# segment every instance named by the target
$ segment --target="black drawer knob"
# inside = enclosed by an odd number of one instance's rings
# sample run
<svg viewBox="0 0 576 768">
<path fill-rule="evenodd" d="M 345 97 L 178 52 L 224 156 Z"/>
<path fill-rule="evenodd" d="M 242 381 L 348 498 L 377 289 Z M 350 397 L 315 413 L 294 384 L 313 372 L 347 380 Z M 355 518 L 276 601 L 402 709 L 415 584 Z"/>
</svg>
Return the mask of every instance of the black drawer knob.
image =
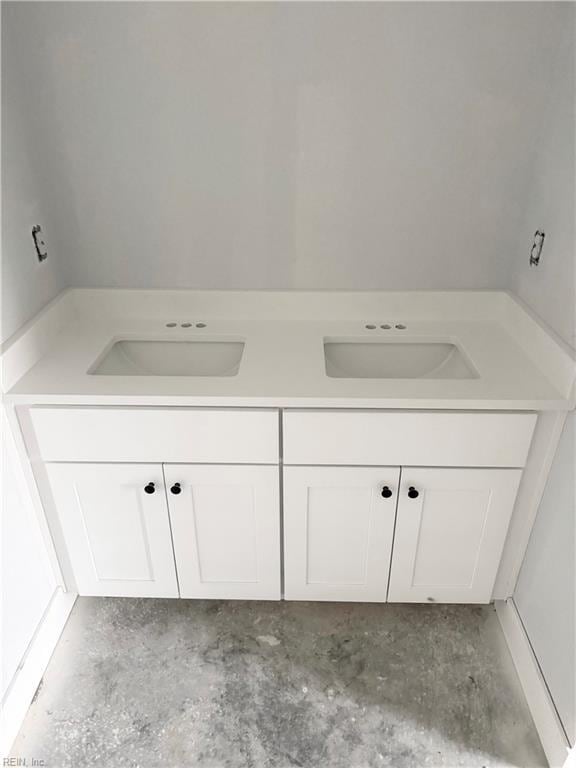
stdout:
<svg viewBox="0 0 576 768">
<path fill-rule="evenodd" d="M 155 485 L 152 481 L 144 487 L 144 491 L 148 494 L 153 494 L 155 491 Z"/>
<path fill-rule="evenodd" d="M 412 499 L 415 499 L 419 497 L 419 491 L 414 488 L 416 487 L 410 486 L 408 492 L 408 497 Z"/>
<path fill-rule="evenodd" d="M 174 483 L 170 490 L 172 494 L 177 495 L 181 493 L 181 487 L 180 483 Z"/>
<path fill-rule="evenodd" d="M 383 486 L 381 493 L 382 498 L 390 498 L 393 494 L 392 490 L 387 486 Z"/>
</svg>

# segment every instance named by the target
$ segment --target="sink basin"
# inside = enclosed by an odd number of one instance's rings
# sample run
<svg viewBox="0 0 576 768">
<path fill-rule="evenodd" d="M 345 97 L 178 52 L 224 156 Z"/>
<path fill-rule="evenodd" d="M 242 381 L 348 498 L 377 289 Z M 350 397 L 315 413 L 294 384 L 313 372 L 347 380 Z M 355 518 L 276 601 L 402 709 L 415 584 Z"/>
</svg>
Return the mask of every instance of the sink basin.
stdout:
<svg viewBox="0 0 576 768">
<path fill-rule="evenodd" d="M 125 339 L 117 341 L 106 351 L 88 372 L 93 375 L 148 376 L 209 376 L 224 377 L 237 375 L 244 349 L 244 342 L 239 341 L 179 340 L 133 340 Z"/>
<path fill-rule="evenodd" d="M 379 342 L 333 339 L 324 339 L 324 351 L 326 370 L 328 377 L 345 378 L 405 379 L 425 378 L 432 379 L 467 379 L 478 378 L 478 374 L 456 344 L 448 342 L 418 341 L 404 340 L 400 342 L 387 341 Z"/>
</svg>

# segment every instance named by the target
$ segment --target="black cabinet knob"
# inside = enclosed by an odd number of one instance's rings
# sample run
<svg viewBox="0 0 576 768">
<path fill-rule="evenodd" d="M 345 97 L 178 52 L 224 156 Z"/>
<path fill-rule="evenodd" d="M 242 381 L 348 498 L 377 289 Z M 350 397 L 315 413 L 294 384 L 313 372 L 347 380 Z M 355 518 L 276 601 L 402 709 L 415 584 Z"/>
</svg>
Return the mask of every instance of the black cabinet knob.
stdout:
<svg viewBox="0 0 576 768">
<path fill-rule="evenodd" d="M 144 491 L 148 494 L 153 494 L 155 491 L 155 485 L 152 481 L 144 487 Z"/>
<path fill-rule="evenodd" d="M 419 494 L 419 491 L 414 488 L 416 487 L 410 486 L 408 492 L 408 497 L 412 499 L 418 498 Z"/>
<path fill-rule="evenodd" d="M 177 495 L 181 493 L 181 487 L 180 483 L 174 483 L 174 484 L 170 489 L 172 494 Z"/>
<path fill-rule="evenodd" d="M 383 486 L 381 493 L 382 498 L 390 498 L 393 494 L 392 490 L 387 486 Z"/>
</svg>

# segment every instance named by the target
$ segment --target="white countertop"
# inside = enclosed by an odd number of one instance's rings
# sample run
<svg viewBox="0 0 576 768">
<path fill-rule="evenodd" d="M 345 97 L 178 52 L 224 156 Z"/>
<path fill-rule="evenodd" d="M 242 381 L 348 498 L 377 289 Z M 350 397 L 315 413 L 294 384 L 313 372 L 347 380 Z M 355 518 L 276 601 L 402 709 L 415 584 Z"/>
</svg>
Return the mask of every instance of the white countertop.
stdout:
<svg viewBox="0 0 576 768">
<path fill-rule="evenodd" d="M 223 292 L 74 291 L 66 319 L 38 360 L 10 388 L 6 397 L 14 403 L 292 407 L 338 407 L 412 409 L 568 410 L 572 405 L 564 381 L 560 387 L 535 361 L 530 338 L 522 331 L 522 345 L 518 340 L 518 317 L 512 330 L 506 324 L 512 300 L 507 294 L 490 292 L 411 294 L 326 294 L 327 299 L 316 294 L 231 293 L 228 313 Z M 480 374 L 476 379 L 359 379 L 331 378 L 326 375 L 323 349 L 324 337 L 399 338 L 409 340 L 415 338 L 457 342 Z M 245 348 L 238 375 L 230 377 L 137 376 L 93 375 L 86 373 L 114 338 L 245 340 Z M 406 330 L 366 330 L 367 323 L 382 324 L 405 323 Z M 191 328 L 166 328 L 169 321 L 194 323 Z M 546 344 L 540 328 L 537 342 Z M 206 328 L 195 328 L 195 322 L 205 322 Z M 524 312 L 516 303 L 513 312 Z"/>
</svg>

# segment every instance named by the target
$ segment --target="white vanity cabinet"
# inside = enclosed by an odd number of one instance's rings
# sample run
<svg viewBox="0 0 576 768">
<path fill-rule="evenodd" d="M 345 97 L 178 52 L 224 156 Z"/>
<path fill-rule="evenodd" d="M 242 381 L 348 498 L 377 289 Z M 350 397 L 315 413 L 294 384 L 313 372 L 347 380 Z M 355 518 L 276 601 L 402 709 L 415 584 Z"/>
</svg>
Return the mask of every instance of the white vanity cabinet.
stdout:
<svg viewBox="0 0 576 768">
<path fill-rule="evenodd" d="M 284 519 L 285 599 L 386 602 L 399 478 L 399 468 L 327 467 L 286 467 L 284 471 Z"/>
<path fill-rule="evenodd" d="M 268 599 L 277 600 L 281 597 L 279 486 L 279 467 L 263 466 L 49 463 L 46 467 L 79 594 L 108 596 Z"/>
<path fill-rule="evenodd" d="M 396 602 L 488 603 L 490 599 L 522 471 L 506 469 L 343 467 L 285 467 L 284 479 L 285 599 Z"/>
<path fill-rule="evenodd" d="M 38 453 L 47 472 L 54 511 L 61 527 L 77 590 L 81 595 L 281 599 L 279 436 L 279 412 L 272 409 L 123 408 L 94 407 L 62 408 L 48 406 L 29 409 Z"/>
<path fill-rule="evenodd" d="M 281 595 L 279 469 L 275 466 L 199 466 L 184 464 L 168 464 L 164 468 L 177 569 L 181 598 L 229 598 L 279 600 Z"/>
<path fill-rule="evenodd" d="M 54 463 L 45 465 L 79 594 L 84 595 L 148 597 L 178 597 L 178 591 L 169 520 L 161 465 L 129 464 Z"/>
<path fill-rule="evenodd" d="M 76 587 L 82 595 L 152 596 L 195 598 L 281 599 L 284 558 L 284 598 L 304 600 L 489 603 L 537 417 L 533 413 L 284 409 L 282 416 L 282 447 L 278 409 L 31 407 L 30 417 L 35 443 L 32 449 L 48 475 L 53 514 L 60 527 Z"/>
<path fill-rule="evenodd" d="M 490 602 L 522 472 L 527 457 L 536 420 L 535 413 L 392 412 L 286 410 L 283 415 L 284 459 L 285 592 L 288 599 L 481 603 Z M 379 490 L 386 486 L 393 492 L 388 499 L 379 497 Z"/>
<path fill-rule="evenodd" d="M 421 468 L 404 467 L 402 471 L 402 480 L 399 494 L 388 600 L 394 602 L 489 603 L 522 471 L 514 469 Z"/>
</svg>

